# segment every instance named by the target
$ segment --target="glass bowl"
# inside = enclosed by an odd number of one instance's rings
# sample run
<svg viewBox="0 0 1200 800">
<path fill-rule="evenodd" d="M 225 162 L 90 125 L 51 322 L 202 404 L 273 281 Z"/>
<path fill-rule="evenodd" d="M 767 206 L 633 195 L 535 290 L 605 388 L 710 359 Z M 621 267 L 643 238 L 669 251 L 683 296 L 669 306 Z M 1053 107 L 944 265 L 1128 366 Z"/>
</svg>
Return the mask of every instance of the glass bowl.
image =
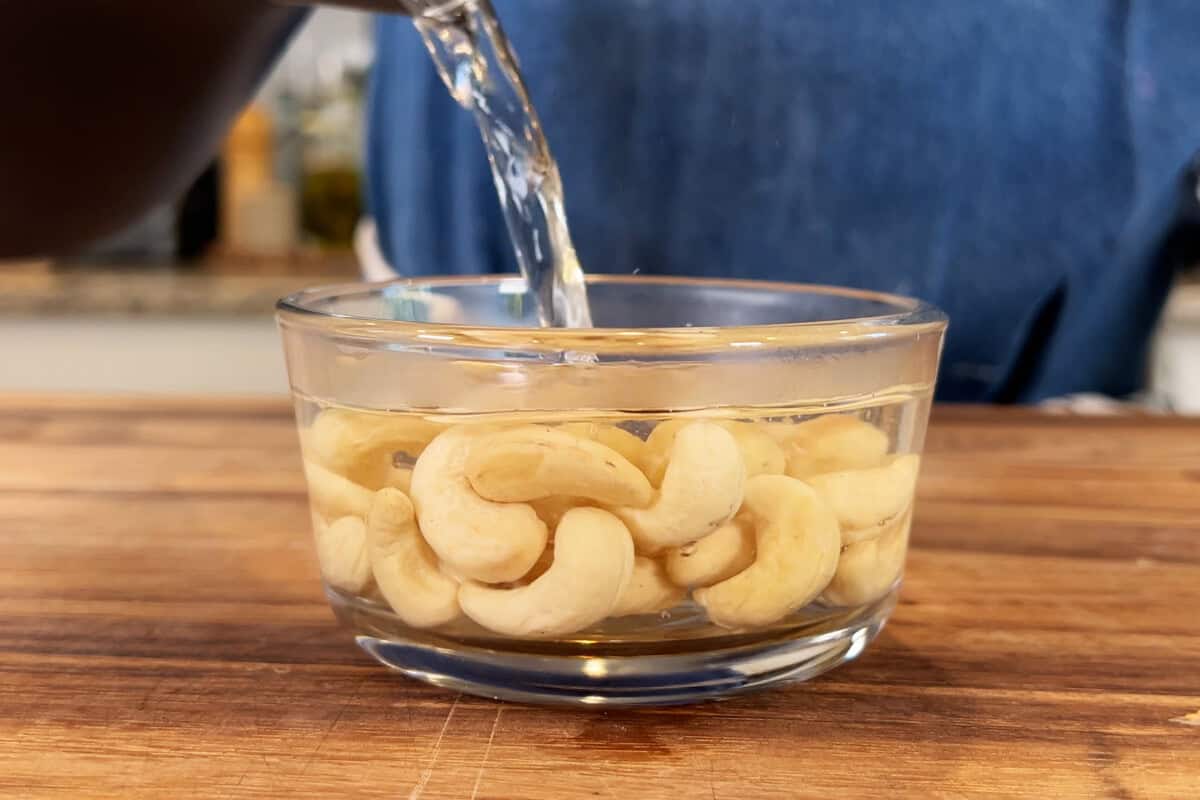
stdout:
<svg viewBox="0 0 1200 800">
<path fill-rule="evenodd" d="M 817 675 L 860 654 L 885 623 L 896 602 L 905 560 L 919 461 L 946 323 L 943 313 L 919 301 L 858 290 L 764 282 L 604 276 L 588 281 L 595 329 L 540 329 L 521 278 L 423 279 L 311 289 L 281 300 L 277 309 L 296 409 L 322 579 L 334 612 L 368 654 L 408 676 L 470 693 L 520 701 L 596 704 L 666 704 L 716 698 Z"/>
</svg>

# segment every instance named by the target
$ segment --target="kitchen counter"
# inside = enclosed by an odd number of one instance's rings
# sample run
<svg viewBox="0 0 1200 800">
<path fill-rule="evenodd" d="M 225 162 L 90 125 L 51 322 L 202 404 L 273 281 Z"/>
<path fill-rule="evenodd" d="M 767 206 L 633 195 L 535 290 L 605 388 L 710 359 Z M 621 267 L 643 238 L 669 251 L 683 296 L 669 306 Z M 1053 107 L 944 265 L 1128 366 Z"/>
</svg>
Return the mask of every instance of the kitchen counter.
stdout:
<svg viewBox="0 0 1200 800">
<path fill-rule="evenodd" d="M 328 256 L 278 262 L 225 257 L 192 267 L 167 267 L 25 263 L 0 263 L 0 317 L 62 318 L 83 315 L 90 317 L 206 317 L 271 318 L 277 298 L 311 285 L 359 281 L 359 272 L 352 256 Z"/>
<path fill-rule="evenodd" d="M 358 270 L 350 257 L 320 255 L 277 260 L 219 257 L 201 266 L 183 267 L 50 265 L 42 263 L 0 263 L 0 391 L 58 391 L 187 393 L 286 393 L 287 385 L 280 343 L 273 316 L 277 298 L 308 286 L 358 280 Z"/>
<path fill-rule="evenodd" d="M 825 798 L 1195 798 L 1200 789 L 1200 421 L 1136 416 L 1097 419 L 1019 411 L 937 409 L 920 487 L 908 577 L 894 619 L 859 661 L 804 684 L 716 704 L 634 711 L 548 709 L 485 701 L 405 680 L 373 664 L 334 623 L 319 588 L 290 408 L 285 401 L 0 395 L 0 795 L 7 797 L 235 798 L 328 797 L 385 798 Z"/>
</svg>

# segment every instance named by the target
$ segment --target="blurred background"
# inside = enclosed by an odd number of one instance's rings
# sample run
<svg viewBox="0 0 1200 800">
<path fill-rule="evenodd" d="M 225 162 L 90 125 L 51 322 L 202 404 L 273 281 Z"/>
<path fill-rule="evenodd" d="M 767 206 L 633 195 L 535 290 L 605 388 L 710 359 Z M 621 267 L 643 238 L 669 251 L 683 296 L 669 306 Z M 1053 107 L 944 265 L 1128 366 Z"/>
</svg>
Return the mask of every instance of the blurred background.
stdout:
<svg viewBox="0 0 1200 800">
<path fill-rule="evenodd" d="M 322 8 L 311 17 L 229 135 L 220 153 L 186 191 L 120 232 L 61 261 L 0 262 L 0 391 L 285 393 L 286 380 L 271 308 L 277 297 L 307 285 L 357 279 L 362 273 L 354 242 L 362 234 L 363 108 L 366 78 L 372 62 L 372 20 L 367 14 Z M 1148 408 L 1200 414 L 1200 267 L 1181 272 L 1156 337 L 1148 392 L 1143 399 Z"/>
<path fill-rule="evenodd" d="M 360 272 L 351 245 L 361 213 L 362 109 L 366 73 L 372 59 L 370 15 L 322 8 L 310 18 L 230 133 L 221 152 L 182 195 L 158 207 L 122 231 L 60 261 L 0 262 L 0 390 L 242 393 L 287 391 L 281 348 L 272 316 L 276 298 L 307 285 L 358 279 Z"/>
</svg>

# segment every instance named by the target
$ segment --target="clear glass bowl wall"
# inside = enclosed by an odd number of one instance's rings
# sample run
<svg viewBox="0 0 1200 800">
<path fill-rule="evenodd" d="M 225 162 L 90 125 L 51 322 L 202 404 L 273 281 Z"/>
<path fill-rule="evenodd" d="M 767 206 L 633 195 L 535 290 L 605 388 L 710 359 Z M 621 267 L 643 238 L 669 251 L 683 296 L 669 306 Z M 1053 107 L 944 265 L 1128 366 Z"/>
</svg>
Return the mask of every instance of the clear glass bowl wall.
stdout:
<svg viewBox="0 0 1200 800">
<path fill-rule="evenodd" d="M 281 301 L 279 316 L 295 400 L 321 572 L 333 609 L 366 649 L 389 666 L 433 682 L 496 697 L 599 703 L 683 702 L 811 676 L 858 654 L 888 618 L 902 575 L 921 451 L 946 321 L 939 311 L 916 301 L 872 293 L 788 284 L 603 277 L 590 281 L 594 330 L 539 329 L 519 278 L 400 281 L 311 290 Z"/>
</svg>

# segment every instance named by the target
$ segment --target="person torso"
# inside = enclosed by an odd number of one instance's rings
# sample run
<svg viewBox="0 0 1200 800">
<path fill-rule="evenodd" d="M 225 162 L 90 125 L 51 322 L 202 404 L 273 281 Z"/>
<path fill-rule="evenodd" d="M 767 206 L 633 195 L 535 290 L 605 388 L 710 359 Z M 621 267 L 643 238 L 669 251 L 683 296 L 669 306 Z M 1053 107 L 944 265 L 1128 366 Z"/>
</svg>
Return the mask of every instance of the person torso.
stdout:
<svg viewBox="0 0 1200 800">
<path fill-rule="evenodd" d="M 496 5 L 510 33 L 564 178 L 569 217 L 586 270 L 742 277 L 839 284 L 917 295 L 945 307 L 952 319 L 940 396 L 958 400 L 1025 399 L 1083 388 L 1119 393 L 1136 387 L 1150 320 L 1096 322 L 1096 305 L 1159 302 L 1166 282 L 1153 260 L 1176 203 L 1174 181 L 1187 158 L 1153 143 L 1160 165 L 1142 158 L 1146 134 L 1138 126 L 1138 31 L 1127 2 L 1049 4 L 1010 0 L 989 3 L 792 0 L 499 0 Z M 405 274 L 515 271 L 487 166 L 470 117 L 449 100 L 405 20 L 380 23 L 380 58 L 372 100 L 370 197 L 386 255 Z M 1118 365 L 1077 366 L 1050 377 L 1057 347 L 1106 346 L 1105 337 L 1139 344 Z M 1148 181 L 1160 196 L 1145 195 Z"/>
</svg>

